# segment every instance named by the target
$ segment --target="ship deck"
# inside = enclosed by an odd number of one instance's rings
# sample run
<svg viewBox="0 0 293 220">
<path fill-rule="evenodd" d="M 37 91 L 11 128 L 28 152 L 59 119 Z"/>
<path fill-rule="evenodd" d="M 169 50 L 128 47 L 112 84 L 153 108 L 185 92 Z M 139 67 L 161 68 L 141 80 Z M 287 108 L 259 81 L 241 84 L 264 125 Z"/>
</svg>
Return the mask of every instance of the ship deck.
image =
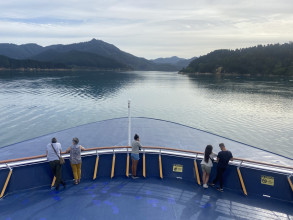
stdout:
<svg viewBox="0 0 293 220">
<path fill-rule="evenodd" d="M 131 119 L 131 134 L 139 133 L 141 142 L 143 146 L 157 146 L 196 151 L 203 152 L 207 144 L 211 144 L 214 148 L 215 153 L 219 151 L 218 143 L 224 143 L 228 150 L 232 152 L 234 157 L 236 157 L 287 166 L 293 166 L 293 159 L 282 156 L 242 143 L 205 131 L 173 122 L 150 118 L 137 117 Z M 56 132 L 24 141 L 0 148 L 0 160 L 4 160 L 41 155 L 45 154 L 46 146 L 51 140 L 55 136 L 62 145 L 63 150 L 72 145 L 72 137 L 78 137 L 81 145 L 87 148 L 111 146 L 128 146 L 128 118 L 116 118 L 83 125 Z"/>
<path fill-rule="evenodd" d="M 293 194 L 287 179 L 293 178 L 288 173 L 279 173 L 279 169 L 268 170 L 261 167 L 241 167 L 243 177 L 249 196 L 244 196 L 237 174 L 237 164 L 233 164 L 228 168 L 223 193 L 219 192 L 214 188 L 203 189 L 203 187 L 197 184 L 193 164 L 200 163 L 200 159 L 195 160 L 194 155 L 162 153 L 162 159 L 164 178 L 160 179 L 159 171 L 158 154 L 151 152 L 147 152 L 146 160 L 147 172 L 146 178 L 142 178 L 142 163 L 140 159 L 138 170 L 139 180 L 125 177 L 126 153 L 117 152 L 115 174 L 114 178 L 110 179 L 114 150 L 100 155 L 97 179 L 92 181 L 97 154 L 84 155 L 82 170 L 82 183 L 75 186 L 72 181 L 72 171 L 68 160 L 63 169 L 63 177 L 68 186 L 58 192 L 49 188 L 53 177 L 48 164 L 44 158 L 30 164 L 10 163 L 13 172 L 4 197 L 0 201 L 0 219 L 10 220 L 19 219 L 141 219 L 287 219 L 293 219 L 292 199 Z M 175 123 L 155 119 L 143 118 L 132 118 L 132 133 L 139 133 L 143 146 L 156 146 L 196 151 L 202 152 L 207 144 L 212 144 L 216 152 L 218 144 L 222 142 L 232 151 L 234 157 L 287 166 L 293 166 L 293 160 L 285 157 L 197 129 Z M 80 144 L 87 148 L 111 146 L 128 146 L 128 118 L 118 118 L 79 126 L 28 140 L 0 148 L 0 161 L 17 158 L 43 155 L 47 145 L 52 137 L 56 137 L 65 150 L 71 143 L 72 138 L 77 136 L 80 140 Z M 2 163 L 0 179 L 0 188 L 2 188 L 10 170 Z M 260 182 L 262 174 L 275 180 L 274 186 L 266 185 Z M 185 167 L 182 173 L 174 173 L 173 164 L 180 164 Z M 210 179 L 216 175 L 213 170 Z M 262 196 L 271 194 L 271 198 Z"/>
<path fill-rule="evenodd" d="M 244 195 L 236 193 L 227 189 L 222 193 L 213 188 L 204 189 L 198 185 L 186 181 L 175 179 L 144 178 L 136 179 L 120 177 L 114 179 L 104 178 L 100 178 L 95 181 L 85 181 L 78 185 L 74 185 L 71 181 L 67 183 L 66 188 L 59 191 L 51 190 L 46 187 L 9 194 L 0 201 L 1 219 L 7 219 L 11 220 L 16 219 L 80 219 L 293 219 L 293 214 L 292 203 L 252 196 L 246 197 Z"/>
</svg>

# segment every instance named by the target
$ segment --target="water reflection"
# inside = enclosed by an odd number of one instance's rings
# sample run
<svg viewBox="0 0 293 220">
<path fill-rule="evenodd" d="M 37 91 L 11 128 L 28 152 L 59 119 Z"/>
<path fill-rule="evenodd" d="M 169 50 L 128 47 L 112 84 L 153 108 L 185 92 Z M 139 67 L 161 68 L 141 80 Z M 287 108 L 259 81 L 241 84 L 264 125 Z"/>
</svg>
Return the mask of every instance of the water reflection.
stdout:
<svg viewBox="0 0 293 220">
<path fill-rule="evenodd" d="M 202 99 L 197 98 L 197 103 L 198 109 L 205 109 L 206 114 L 201 112 L 200 115 L 204 116 L 203 129 L 212 131 L 232 139 L 236 139 L 242 142 L 275 152 L 283 155 L 293 157 L 293 152 L 290 146 L 293 139 L 293 130 L 292 126 L 293 122 L 293 77 L 265 77 L 237 76 L 229 75 L 225 76 L 211 75 L 195 75 L 191 76 L 186 76 L 190 81 L 197 97 L 205 97 Z"/>
<path fill-rule="evenodd" d="M 203 87 L 211 90 L 225 92 L 229 93 L 230 92 L 243 93 L 256 94 L 273 95 L 277 95 L 282 96 L 288 98 L 292 98 L 293 88 L 293 76 L 256 76 L 242 75 L 244 76 L 236 75 L 229 75 L 200 74 L 188 75 L 188 78 L 197 86 Z"/>
<path fill-rule="evenodd" d="M 142 78 L 134 73 L 110 72 L 92 72 L 88 71 L 82 72 L 0 72 L 0 100 L 1 104 L 0 109 L 0 138 L 2 146 L 45 134 L 98 120 L 102 120 L 108 117 L 118 117 L 123 115 L 117 114 L 117 109 L 111 109 L 109 105 L 115 106 L 110 100 L 116 97 L 119 92 L 129 85 L 136 79 Z"/>
<path fill-rule="evenodd" d="M 123 117 L 127 116 L 127 99 L 131 99 L 133 104 L 132 115 L 137 116 L 149 117 L 172 121 L 209 131 L 217 134 L 293 158 L 293 151 L 291 147 L 293 140 L 293 78 L 279 77 L 222 76 L 214 75 L 195 75 L 191 76 L 181 75 L 174 72 L 96 72 L 92 71 L 76 72 L 15 72 L 0 72 L 0 147 L 13 143 L 86 123 L 112 118 Z"/>
<path fill-rule="evenodd" d="M 134 74 L 119 72 L 93 72 L 89 71 L 83 72 L 35 72 L 15 72 L 12 71 L 0 73 L 0 83 L 3 83 L 5 90 L 1 92 L 11 92 L 11 89 L 15 90 L 21 89 L 20 93 L 24 92 L 36 94 L 41 93 L 46 89 L 56 91 L 63 96 L 66 95 L 71 95 L 75 97 L 79 97 L 95 99 L 100 99 L 106 96 L 115 94 L 121 89 L 131 83 L 135 79 L 140 78 L 139 74 L 134 77 Z M 8 85 L 4 83 L 8 81 Z"/>
</svg>

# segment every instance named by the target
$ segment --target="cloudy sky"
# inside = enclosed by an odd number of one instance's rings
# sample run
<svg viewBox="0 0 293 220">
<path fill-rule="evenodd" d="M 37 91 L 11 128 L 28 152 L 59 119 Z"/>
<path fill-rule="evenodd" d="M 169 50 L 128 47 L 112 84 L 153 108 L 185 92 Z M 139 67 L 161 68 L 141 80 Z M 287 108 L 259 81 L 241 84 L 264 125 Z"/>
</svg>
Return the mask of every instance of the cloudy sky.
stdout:
<svg viewBox="0 0 293 220">
<path fill-rule="evenodd" d="M 293 0 L 164 0 L 29 0 L 7 0 L 0 2 L 0 43 L 9 43 L 22 44 L 35 42 L 43 46 L 55 44 L 67 44 L 88 41 L 94 38 L 113 44 L 122 50 L 138 56 L 150 59 L 154 58 L 176 56 L 187 58 L 203 55 L 217 49 L 233 49 L 254 46 L 260 44 L 285 43 L 293 40 Z"/>
</svg>

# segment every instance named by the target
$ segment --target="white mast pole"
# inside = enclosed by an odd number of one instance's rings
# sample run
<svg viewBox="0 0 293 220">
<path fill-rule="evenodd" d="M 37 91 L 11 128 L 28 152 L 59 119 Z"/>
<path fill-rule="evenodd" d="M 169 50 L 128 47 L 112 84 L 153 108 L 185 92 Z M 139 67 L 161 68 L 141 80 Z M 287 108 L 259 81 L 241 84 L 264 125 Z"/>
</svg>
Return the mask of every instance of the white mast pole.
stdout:
<svg viewBox="0 0 293 220">
<path fill-rule="evenodd" d="M 129 98 L 128 103 L 128 146 L 131 146 L 131 118 L 130 107 L 131 101 Z"/>
</svg>

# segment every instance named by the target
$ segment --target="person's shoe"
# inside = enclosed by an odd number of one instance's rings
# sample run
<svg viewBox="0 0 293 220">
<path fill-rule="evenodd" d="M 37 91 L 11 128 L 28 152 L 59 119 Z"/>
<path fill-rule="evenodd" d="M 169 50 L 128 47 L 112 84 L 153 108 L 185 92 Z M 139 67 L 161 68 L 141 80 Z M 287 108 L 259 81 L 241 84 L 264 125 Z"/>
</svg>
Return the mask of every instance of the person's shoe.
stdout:
<svg viewBox="0 0 293 220">
<path fill-rule="evenodd" d="M 74 180 L 74 184 L 77 185 L 78 184 L 78 180 Z"/>
<path fill-rule="evenodd" d="M 132 179 L 138 179 L 140 177 L 135 176 L 132 176 Z"/>
<path fill-rule="evenodd" d="M 203 188 L 206 189 L 208 188 L 208 185 L 207 184 L 203 184 Z"/>
<path fill-rule="evenodd" d="M 80 179 L 78 179 L 78 185 L 80 183 Z"/>
<path fill-rule="evenodd" d="M 208 184 L 212 187 L 215 187 L 215 184 L 214 183 L 210 183 Z"/>
<path fill-rule="evenodd" d="M 216 189 L 220 192 L 223 192 L 223 188 L 218 188 Z"/>
</svg>

